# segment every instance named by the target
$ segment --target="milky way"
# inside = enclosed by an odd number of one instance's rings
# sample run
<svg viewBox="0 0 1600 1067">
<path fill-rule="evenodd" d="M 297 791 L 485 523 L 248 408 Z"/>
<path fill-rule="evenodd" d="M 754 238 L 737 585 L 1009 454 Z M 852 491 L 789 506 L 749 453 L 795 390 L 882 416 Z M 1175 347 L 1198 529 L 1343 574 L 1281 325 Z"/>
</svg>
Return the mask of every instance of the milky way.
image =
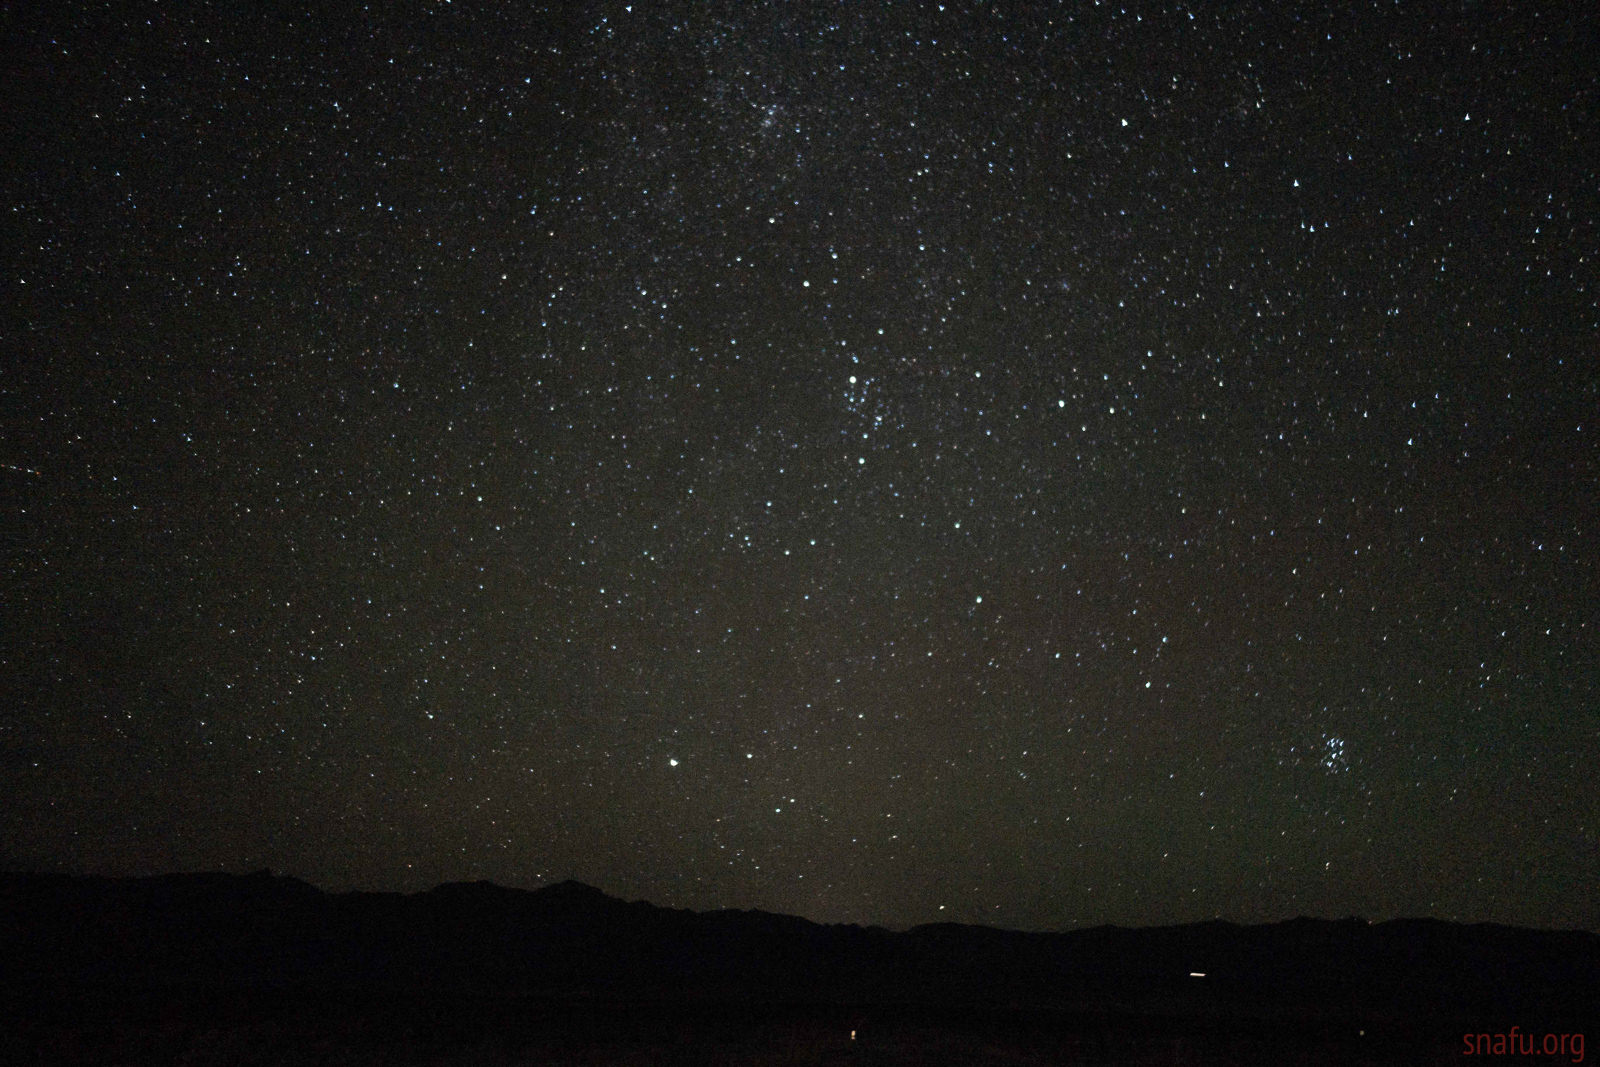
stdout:
<svg viewBox="0 0 1600 1067">
<path fill-rule="evenodd" d="M 7 18 L 2 495 L 4 507 L 0 866 L 116 873 L 269 867 L 326 886 L 411 890 L 476 877 L 525 887 L 568 876 L 667 906 L 767 908 L 837 922 L 970 921 L 1025 928 L 1358 914 L 1600 927 L 1600 712 L 1596 640 L 1600 488 L 1596 16 L 1470 5 L 618 4 L 554 7 L 388 4 L 348 21 L 284 8 L 34 5 Z"/>
</svg>

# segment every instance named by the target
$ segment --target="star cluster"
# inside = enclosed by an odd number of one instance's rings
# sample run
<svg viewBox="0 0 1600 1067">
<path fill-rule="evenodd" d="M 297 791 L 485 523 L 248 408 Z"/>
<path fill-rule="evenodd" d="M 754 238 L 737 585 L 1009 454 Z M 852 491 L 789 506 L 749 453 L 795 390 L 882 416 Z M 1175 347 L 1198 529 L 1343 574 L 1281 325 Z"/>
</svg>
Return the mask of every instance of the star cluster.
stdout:
<svg viewBox="0 0 1600 1067">
<path fill-rule="evenodd" d="M 40 6 L 9 15 L 3 338 L 5 548 L 0 862 L 106 873 L 271 867 L 327 886 L 411 889 L 468 877 L 526 886 L 568 876 L 665 905 L 761 907 L 824 919 L 905 924 L 939 918 L 1035 928 L 1318 915 L 1414 915 L 1596 928 L 1600 853 L 1596 639 L 1599 389 L 1594 15 L 1398 4 L 1146 5 L 597 3 L 538 7 L 406 2 L 339 19 L 289 8 Z"/>
</svg>

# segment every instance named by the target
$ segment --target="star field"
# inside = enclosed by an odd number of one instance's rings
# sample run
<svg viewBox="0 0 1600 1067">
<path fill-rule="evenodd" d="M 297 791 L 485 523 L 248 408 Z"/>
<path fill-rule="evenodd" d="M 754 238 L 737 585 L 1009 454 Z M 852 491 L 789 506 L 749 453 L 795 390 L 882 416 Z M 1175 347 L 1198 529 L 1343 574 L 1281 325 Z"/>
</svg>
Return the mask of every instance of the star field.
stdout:
<svg viewBox="0 0 1600 1067">
<path fill-rule="evenodd" d="M 332 888 L 416 889 L 463 878 L 530 886 L 567 876 L 667 906 L 764 908 L 838 922 L 969 921 L 1024 928 L 1359 914 L 1598 928 L 1600 481 L 1596 17 L 1576 6 L 1363 5 L 659 4 L 599 2 L 541 9 L 402 3 L 338 18 L 293 9 L 52 6 L 7 14 L 3 412 L 4 585 L 0 650 L 0 866 L 116 873 L 269 867 Z"/>
</svg>

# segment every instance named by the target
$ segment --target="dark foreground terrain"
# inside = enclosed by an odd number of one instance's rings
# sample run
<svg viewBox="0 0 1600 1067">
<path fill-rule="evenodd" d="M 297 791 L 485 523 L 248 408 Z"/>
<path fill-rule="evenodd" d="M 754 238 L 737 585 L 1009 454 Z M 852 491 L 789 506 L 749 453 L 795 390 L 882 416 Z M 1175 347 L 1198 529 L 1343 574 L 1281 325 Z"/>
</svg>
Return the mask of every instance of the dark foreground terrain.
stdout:
<svg viewBox="0 0 1600 1067">
<path fill-rule="evenodd" d="M 1142 930 L 1101 928 L 1064 934 L 1027 934 L 957 926 L 921 927 L 902 933 L 747 912 L 693 913 L 620 902 L 574 882 L 525 893 L 485 884 L 444 886 L 424 894 L 325 894 L 300 882 L 264 875 L 200 875 L 124 880 L 0 874 L 0 1060 L 46 1064 L 1380 1064 L 1586 1062 L 1586 1032 L 1600 1017 L 1600 936 L 1433 922 L 1296 921 L 1252 928 L 1220 923 Z M 1514 1028 L 1561 1051 L 1531 1056 L 1467 1056 L 1466 1034 L 1502 1035 Z"/>
</svg>

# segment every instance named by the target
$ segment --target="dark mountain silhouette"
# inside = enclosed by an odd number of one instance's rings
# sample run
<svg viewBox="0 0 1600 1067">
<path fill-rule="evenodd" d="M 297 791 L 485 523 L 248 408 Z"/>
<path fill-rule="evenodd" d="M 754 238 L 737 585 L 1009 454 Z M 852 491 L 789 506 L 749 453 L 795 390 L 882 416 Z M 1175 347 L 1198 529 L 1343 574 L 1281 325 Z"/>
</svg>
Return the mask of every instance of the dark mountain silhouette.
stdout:
<svg viewBox="0 0 1600 1067">
<path fill-rule="evenodd" d="M 0 951 L 11 983 L 145 988 L 199 984 L 284 987 L 381 985 L 389 988 L 735 996 L 759 1000 L 947 1002 L 1141 1008 L 1475 1013 L 1509 1010 L 1590 1012 L 1600 1005 L 1600 935 L 1418 920 L 1375 923 L 1302 919 L 1256 927 L 1217 922 L 1149 929 L 1102 927 L 1064 933 L 1029 933 L 951 924 L 927 925 L 904 932 L 834 925 L 756 911 L 691 912 L 623 902 L 573 880 L 526 892 L 483 882 L 444 884 L 421 894 L 325 893 L 297 880 L 261 872 L 246 876 L 205 874 L 116 879 L 0 874 Z"/>
<path fill-rule="evenodd" d="M 0 874 L 0 984 L 16 1017 L 36 1027 L 40 1004 L 104 1005 L 132 1000 L 272 996 L 374 999 L 390 1005 L 471 999 L 480 1015 L 484 1003 L 563 1004 L 601 1003 L 657 1006 L 629 1016 L 642 1019 L 666 1005 L 724 1005 L 756 1013 L 805 1004 L 835 1020 L 891 1009 L 947 1018 L 953 1013 L 998 1012 L 1015 1021 L 1121 1019 L 1148 1026 L 1333 1026 L 1342 1032 L 1426 1019 L 1437 1036 L 1501 1024 L 1576 1026 L 1600 1017 L 1600 935 L 1409 919 L 1378 923 L 1300 919 L 1255 927 L 1216 922 L 1148 929 L 1102 927 L 1063 933 L 1029 933 L 943 923 L 894 932 L 751 911 L 696 913 L 619 900 L 572 880 L 525 892 L 484 882 L 446 884 L 417 894 L 323 892 L 300 881 L 263 872 L 246 876 L 205 874 L 123 879 L 27 874 Z"/>
</svg>

